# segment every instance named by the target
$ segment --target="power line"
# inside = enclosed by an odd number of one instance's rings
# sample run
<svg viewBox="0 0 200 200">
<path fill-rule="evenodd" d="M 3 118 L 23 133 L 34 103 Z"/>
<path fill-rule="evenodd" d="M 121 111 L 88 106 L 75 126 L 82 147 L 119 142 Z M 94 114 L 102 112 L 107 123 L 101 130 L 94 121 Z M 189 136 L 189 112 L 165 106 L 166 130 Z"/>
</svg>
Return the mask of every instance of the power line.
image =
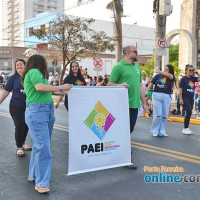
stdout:
<svg viewBox="0 0 200 200">
<path fill-rule="evenodd" d="M 148 40 L 155 41 L 154 37 L 153 39 L 149 38 L 135 38 L 127 36 L 123 36 L 123 38 L 136 39 L 144 40 Z"/>
</svg>

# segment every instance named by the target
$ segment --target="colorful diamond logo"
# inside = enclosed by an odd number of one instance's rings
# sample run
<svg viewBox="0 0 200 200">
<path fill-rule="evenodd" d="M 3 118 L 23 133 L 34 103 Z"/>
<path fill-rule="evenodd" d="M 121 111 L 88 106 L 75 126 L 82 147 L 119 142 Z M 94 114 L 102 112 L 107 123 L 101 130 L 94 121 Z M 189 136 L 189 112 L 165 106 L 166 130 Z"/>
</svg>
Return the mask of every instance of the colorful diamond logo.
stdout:
<svg viewBox="0 0 200 200">
<path fill-rule="evenodd" d="M 91 129 L 94 134 L 101 140 L 104 138 L 111 126 L 115 120 L 115 117 L 110 113 L 109 112 L 100 101 L 98 101 L 94 108 L 84 122 L 87 127 Z"/>
</svg>

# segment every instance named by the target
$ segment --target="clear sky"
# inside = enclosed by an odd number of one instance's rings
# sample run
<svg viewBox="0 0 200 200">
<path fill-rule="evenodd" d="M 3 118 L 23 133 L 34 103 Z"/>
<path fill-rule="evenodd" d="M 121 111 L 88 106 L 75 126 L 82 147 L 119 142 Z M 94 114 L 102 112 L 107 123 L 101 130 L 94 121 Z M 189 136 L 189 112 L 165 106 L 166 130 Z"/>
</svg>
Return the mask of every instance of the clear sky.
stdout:
<svg viewBox="0 0 200 200">
<path fill-rule="evenodd" d="M 137 25 L 152 27 L 154 28 L 155 26 L 155 20 L 154 15 L 152 11 L 153 7 L 153 0 L 124 0 L 124 15 L 128 16 L 122 19 L 123 24 L 124 23 L 132 24 L 136 22 L 137 22 Z M 65 0 L 65 7 L 67 14 L 72 15 L 80 16 L 84 17 L 93 18 L 110 21 L 114 19 L 112 18 L 111 17 L 111 11 L 105 9 L 107 4 L 112 0 L 95 0 L 92 2 L 92 0 L 83 0 L 86 2 L 91 1 L 91 2 L 77 7 L 77 0 Z M 172 30 L 180 27 L 180 10 L 181 4 L 184 0 L 171 0 L 173 7 L 173 13 L 168 17 L 167 18 L 167 33 Z M 0 38 L 3 38 L 2 37 L 2 12 L 0 12 Z M 0 10 L 2 10 L 2 1 L 0 0 Z M 1 39 L 0 40 L 0 46 L 1 44 Z"/>
<path fill-rule="evenodd" d="M 137 25 L 152 27 L 154 28 L 155 26 L 155 20 L 153 12 L 152 13 L 153 7 L 153 0 L 124 0 L 124 15 L 128 16 L 126 17 L 125 17 L 121 20 L 125 23 L 132 24 L 136 22 L 137 22 Z M 111 11 L 105 9 L 107 4 L 112 0 L 95 0 L 92 2 L 76 7 L 77 0 L 65 0 L 66 4 L 65 8 L 67 13 L 67 14 L 85 17 L 100 19 L 105 20 L 109 20 L 107 21 L 113 20 L 111 17 Z M 173 13 L 168 17 L 167 18 L 167 33 L 172 30 L 175 29 L 180 28 L 180 10 L 181 4 L 184 0 L 171 0 L 171 2 L 173 6 Z M 85 0 L 86 3 L 90 0 Z M 76 8 L 71 8 L 74 7 Z"/>
</svg>

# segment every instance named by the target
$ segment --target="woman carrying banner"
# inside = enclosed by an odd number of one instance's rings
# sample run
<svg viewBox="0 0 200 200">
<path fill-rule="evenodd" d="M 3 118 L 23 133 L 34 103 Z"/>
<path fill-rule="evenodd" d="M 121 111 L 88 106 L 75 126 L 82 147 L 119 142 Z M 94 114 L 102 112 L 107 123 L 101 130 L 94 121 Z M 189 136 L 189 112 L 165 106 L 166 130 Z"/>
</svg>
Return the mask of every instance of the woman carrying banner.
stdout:
<svg viewBox="0 0 200 200">
<path fill-rule="evenodd" d="M 200 76 L 195 70 L 192 65 L 186 65 L 185 70 L 185 76 L 184 76 L 180 79 L 179 86 L 179 101 L 180 105 L 183 105 L 184 110 L 185 108 L 186 114 L 184 120 L 184 127 L 182 131 L 182 133 L 186 135 L 190 135 L 193 133 L 189 128 L 189 123 L 192 113 L 193 106 L 194 102 L 194 96 L 195 82 L 197 82 Z M 195 73 L 199 76 L 198 77 L 194 77 L 194 73 Z"/>
<path fill-rule="evenodd" d="M 154 90 L 152 97 L 153 103 L 153 121 L 152 126 L 150 132 L 151 132 L 153 136 L 168 136 L 165 130 L 165 126 L 169 110 L 169 107 L 171 103 L 171 93 L 172 89 L 175 79 L 174 73 L 174 69 L 172 65 L 169 64 L 164 67 L 164 71 L 160 71 L 157 66 L 155 69 L 155 73 L 158 73 L 153 78 L 147 90 L 147 94 L 154 84 L 155 85 Z"/>
<path fill-rule="evenodd" d="M 81 86 L 86 85 L 85 79 L 84 78 L 82 74 L 81 73 L 78 62 L 74 61 L 71 61 L 70 66 L 70 70 L 69 75 L 65 78 L 63 83 L 66 84 L 66 83 L 71 84 L 78 86 Z M 59 96 L 59 97 L 56 103 L 54 103 L 55 108 L 58 108 L 59 104 L 61 101 L 63 97 L 64 96 Z M 65 100 L 64 104 L 67 110 L 68 110 L 68 97 L 66 94 L 65 99 Z"/>
<path fill-rule="evenodd" d="M 21 77 L 23 74 L 25 67 L 25 61 L 22 59 L 17 59 L 15 62 L 15 74 L 10 77 L 4 89 L 0 98 L 0 104 L 5 100 L 8 95 L 12 92 L 12 96 L 10 101 L 9 110 L 15 126 L 15 137 L 17 149 L 15 154 L 19 157 L 24 157 L 25 155 L 24 151 L 28 151 L 32 150 L 32 148 L 25 144 L 26 137 L 28 132 L 28 127 L 26 123 L 25 122 L 26 96 L 25 91 L 24 93 L 24 88 L 21 82 Z"/>
<path fill-rule="evenodd" d="M 54 108 L 53 103 L 52 92 L 56 92 L 69 91 L 72 86 L 71 84 L 65 84 L 61 86 L 51 86 L 46 79 L 47 74 L 47 66 L 46 61 L 44 57 L 40 55 L 32 55 L 28 60 L 24 74 L 23 78 L 24 82 L 24 87 L 26 94 L 26 108 L 25 117 L 27 125 L 28 125 L 33 143 L 33 147 L 30 162 L 29 168 L 29 172 L 28 181 L 35 181 L 35 189 L 40 193 L 45 193 L 50 191 L 49 186 L 50 178 L 52 163 L 52 157 L 50 149 L 50 141 L 54 123 L 55 119 L 54 114 Z"/>
</svg>

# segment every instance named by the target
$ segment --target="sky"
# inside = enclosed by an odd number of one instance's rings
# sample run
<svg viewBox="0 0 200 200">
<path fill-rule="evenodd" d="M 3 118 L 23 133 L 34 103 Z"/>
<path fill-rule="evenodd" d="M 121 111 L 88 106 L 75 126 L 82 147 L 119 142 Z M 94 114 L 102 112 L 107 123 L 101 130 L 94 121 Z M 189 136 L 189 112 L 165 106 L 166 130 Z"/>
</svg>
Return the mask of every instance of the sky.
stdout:
<svg viewBox="0 0 200 200">
<path fill-rule="evenodd" d="M 124 15 L 127 16 L 122 19 L 123 24 L 124 23 L 131 24 L 137 23 L 137 25 L 141 26 L 145 26 L 155 28 L 155 17 L 152 11 L 153 7 L 153 0 L 124 0 Z M 109 21 L 113 21 L 113 18 L 111 18 L 111 11 L 105 9 L 107 4 L 112 0 L 84 0 L 84 2 L 92 1 L 81 6 L 77 6 L 77 0 L 65 0 L 65 9 L 67 14 L 72 15 L 83 17 L 99 19 Z M 173 11 L 171 15 L 167 17 L 167 22 L 166 33 L 174 29 L 178 29 L 180 26 L 180 10 L 181 4 L 184 0 L 171 0 L 171 2 L 173 6 Z M 0 12 L 0 38 L 2 38 L 2 16 L 2 12 Z M 0 11 L 2 8 L 2 6 L 0 2 Z M 1 39 L 0 41 L 0 46 L 1 44 Z"/>
<path fill-rule="evenodd" d="M 155 16 L 152 11 L 153 7 L 153 0 L 124 0 L 124 15 L 126 15 L 127 16 L 122 19 L 123 24 L 124 23 L 132 24 L 137 23 L 137 25 L 151 27 L 155 28 Z M 114 19 L 112 18 L 111 17 L 111 11 L 105 9 L 107 4 L 112 0 L 94 0 L 94 2 L 92 2 L 76 7 L 76 4 L 77 0 L 65 0 L 65 5 L 66 13 L 70 15 L 82 16 L 83 17 L 93 18 L 105 20 L 110 21 Z M 167 22 L 166 33 L 170 32 L 171 30 L 180 28 L 180 12 L 181 4 L 184 0 L 171 0 L 171 4 L 173 5 L 173 11 L 171 15 L 167 17 Z M 85 0 L 85 2 L 91 1 L 89 0 Z"/>
</svg>

